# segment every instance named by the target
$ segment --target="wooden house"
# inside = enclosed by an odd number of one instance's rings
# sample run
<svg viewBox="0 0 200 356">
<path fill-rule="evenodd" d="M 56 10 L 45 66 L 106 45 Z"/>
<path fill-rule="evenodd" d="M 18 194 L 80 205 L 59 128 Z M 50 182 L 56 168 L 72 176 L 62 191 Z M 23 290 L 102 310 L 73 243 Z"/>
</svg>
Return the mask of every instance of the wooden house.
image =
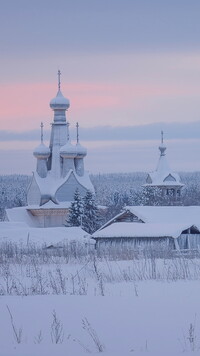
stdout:
<svg viewBox="0 0 200 356">
<path fill-rule="evenodd" d="M 178 250 L 191 249 L 195 250 L 200 249 L 200 206 L 126 206 L 122 212 L 109 221 L 91 236 L 96 240 L 97 248 L 107 248 L 111 246 L 115 246 L 121 244 L 134 248 L 160 247 L 174 249 Z"/>
</svg>

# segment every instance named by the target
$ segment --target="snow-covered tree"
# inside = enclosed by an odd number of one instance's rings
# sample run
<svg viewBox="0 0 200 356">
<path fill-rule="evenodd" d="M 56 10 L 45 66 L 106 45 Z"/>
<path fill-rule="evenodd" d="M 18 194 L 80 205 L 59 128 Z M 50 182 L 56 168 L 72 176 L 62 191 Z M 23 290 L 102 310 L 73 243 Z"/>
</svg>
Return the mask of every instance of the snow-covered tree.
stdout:
<svg viewBox="0 0 200 356">
<path fill-rule="evenodd" d="M 156 187 L 152 187 L 150 186 L 148 187 L 144 187 L 141 194 L 141 197 L 139 205 L 144 205 L 161 206 L 180 205 L 182 205 L 181 199 L 174 196 L 173 190 L 170 190 L 166 193 L 168 194 L 163 194 L 163 192 L 161 188 L 154 186 Z"/>
<path fill-rule="evenodd" d="M 99 218 L 99 214 L 97 205 L 93 194 L 89 191 L 88 190 L 84 198 L 83 199 L 83 210 L 82 225 L 83 229 L 89 233 L 92 233 L 96 231 L 99 227 L 100 223 Z"/>
<path fill-rule="evenodd" d="M 78 189 L 77 188 L 74 194 L 74 199 L 71 204 L 69 211 L 69 214 L 67 218 L 67 226 L 80 226 L 82 225 L 83 207 L 83 202 Z"/>
</svg>

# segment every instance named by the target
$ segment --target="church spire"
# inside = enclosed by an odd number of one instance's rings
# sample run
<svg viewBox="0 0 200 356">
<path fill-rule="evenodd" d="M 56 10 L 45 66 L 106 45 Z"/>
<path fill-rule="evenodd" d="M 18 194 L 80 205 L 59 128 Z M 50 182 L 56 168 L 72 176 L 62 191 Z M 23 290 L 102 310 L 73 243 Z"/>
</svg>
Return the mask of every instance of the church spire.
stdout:
<svg viewBox="0 0 200 356">
<path fill-rule="evenodd" d="M 64 97 L 61 91 L 61 72 L 59 69 L 57 74 L 58 78 L 58 91 L 56 97 L 51 100 L 50 103 L 50 107 L 53 109 L 54 113 L 54 122 L 58 123 L 59 122 L 66 122 L 66 112 L 70 106 L 70 103 L 68 99 Z"/>
<path fill-rule="evenodd" d="M 161 130 L 161 144 L 163 144 L 163 137 L 164 135 L 163 130 Z"/>
<path fill-rule="evenodd" d="M 160 152 L 160 156 L 165 156 L 166 146 L 164 144 L 164 134 L 162 129 L 161 134 L 161 143 L 159 147 Z"/>
<path fill-rule="evenodd" d="M 44 126 L 42 121 L 40 126 L 41 128 L 41 144 L 43 144 L 43 128 Z"/>
<path fill-rule="evenodd" d="M 61 72 L 59 68 L 58 73 L 58 91 L 60 91 L 61 87 Z"/>
<path fill-rule="evenodd" d="M 76 126 L 77 140 L 77 145 L 79 142 L 79 124 L 77 121 Z"/>
<path fill-rule="evenodd" d="M 70 124 L 69 123 L 68 121 L 66 125 L 67 125 L 67 142 L 71 141 L 70 140 L 69 127 Z"/>
</svg>

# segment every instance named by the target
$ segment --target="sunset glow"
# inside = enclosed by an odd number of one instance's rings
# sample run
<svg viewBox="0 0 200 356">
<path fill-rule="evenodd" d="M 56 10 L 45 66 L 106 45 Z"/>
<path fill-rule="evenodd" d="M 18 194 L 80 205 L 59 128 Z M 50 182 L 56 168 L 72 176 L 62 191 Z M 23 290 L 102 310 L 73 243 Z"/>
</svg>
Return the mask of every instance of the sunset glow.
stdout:
<svg viewBox="0 0 200 356">
<path fill-rule="evenodd" d="M 123 8 L 119 6 L 120 2 L 112 0 L 104 6 L 95 2 L 86 7 L 78 0 L 79 6 L 61 1 L 60 6 L 55 6 L 50 0 L 48 8 L 42 3 L 28 4 L 23 0 L 23 15 L 15 2 L 12 8 L 5 2 L 3 6 L 4 16 L 0 23 L 1 32 L 0 85 L 0 134 L 2 138 L 1 149 L 21 147 L 25 150 L 30 148 L 39 135 L 40 122 L 44 121 L 45 134 L 48 135 L 53 117 L 53 113 L 49 106 L 49 102 L 57 94 L 57 69 L 61 69 L 61 88 L 63 95 L 69 98 L 71 104 L 67 114 L 73 132 L 77 120 L 81 129 L 99 128 L 99 136 L 101 140 L 106 139 L 101 127 L 109 126 L 109 134 L 113 128 L 125 127 L 120 136 L 120 140 L 130 140 L 128 132 L 139 126 L 152 125 L 152 139 L 160 140 L 159 131 L 166 127 L 165 135 L 169 142 L 180 132 L 177 127 L 173 134 L 172 128 L 167 132 L 169 124 L 192 124 L 182 134 L 186 139 L 197 138 L 189 132 L 194 132 L 194 123 L 200 123 L 200 51 L 198 33 L 199 20 L 197 16 L 200 4 L 196 3 L 193 9 L 183 0 L 181 8 L 177 1 L 173 2 L 173 12 L 171 5 L 163 6 L 155 0 L 150 5 L 125 0 L 126 4 Z M 145 131 L 143 135 L 144 148 L 147 136 Z M 98 134 L 96 129 L 95 138 L 97 148 Z M 134 164 L 132 169 L 137 170 L 138 165 Z M 188 22 L 192 15 L 193 22 Z M 27 133 L 27 141 L 23 135 Z M 182 165 L 179 169 L 187 169 Z M 94 166 L 89 170 L 97 170 Z M 139 140 L 142 140 L 141 130 Z M 90 143 L 94 137 L 89 137 Z M 113 129 L 113 135 L 117 134 Z M 185 158 L 188 152 L 184 152 Z"/>
</svg>

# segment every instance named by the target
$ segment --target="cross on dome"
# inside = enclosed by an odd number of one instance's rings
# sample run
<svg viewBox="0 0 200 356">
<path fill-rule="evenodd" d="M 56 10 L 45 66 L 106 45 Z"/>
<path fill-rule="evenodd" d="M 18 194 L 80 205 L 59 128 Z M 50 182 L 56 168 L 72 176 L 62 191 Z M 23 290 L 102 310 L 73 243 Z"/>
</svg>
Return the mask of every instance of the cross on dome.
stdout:
<svg viewBox="0 0 200 356">
<path fill-rule="evenodd" d="M 58 70 L 58 91 L 60 91 L 61 85 L 61 72 L 62 71 Z"/>
<path fill-rule="evenodd" d="M 67 125 L 67 141 L 71 140 L 70 139 L 69 129 L 69 125 L 70 125 L 68 121 L 66 125 Z"/>
<path fill-rule="evenodd" d="M 163 130 L 161 130 L 161 142 L 163 145 L 163 137 L 164 135 Z"/>
<path fill-rule="evenodd" d="M 164 156 L 165 155 L 166 147 L 164 144 L 164 134 L 162 129 L 161 134 L 161 143 L 159 147 L 161 157 L 162 156 Z"/>
<path fill-rule="evenodd" d="M 70 103 L 68 99 L 64 97 L 61 91 L 61 72 L 59 69 L 57 74 L 58 76 L 58 91 L 56 97 L 51 100 L 50 102 L 50 106 L 54 111 L 55 112 L 54 121 L 66 121 L 65 115 L 64 113 L 62 119 L 61 120 L 60 110 L 62 110 L 66 111 L 70 107 Z"/>
<path fill-rule="evenodd" d="M 77 121 L 76 125 L 77 137 L 77 145 L 79 142 L 79 124 Z"/>
<path fill-rule="evenodd" d="M 43 143 L 43 129 L 44 125 L 42 121 L 40 126 L 41 128 L 41 143 Z"/>
</svg>

